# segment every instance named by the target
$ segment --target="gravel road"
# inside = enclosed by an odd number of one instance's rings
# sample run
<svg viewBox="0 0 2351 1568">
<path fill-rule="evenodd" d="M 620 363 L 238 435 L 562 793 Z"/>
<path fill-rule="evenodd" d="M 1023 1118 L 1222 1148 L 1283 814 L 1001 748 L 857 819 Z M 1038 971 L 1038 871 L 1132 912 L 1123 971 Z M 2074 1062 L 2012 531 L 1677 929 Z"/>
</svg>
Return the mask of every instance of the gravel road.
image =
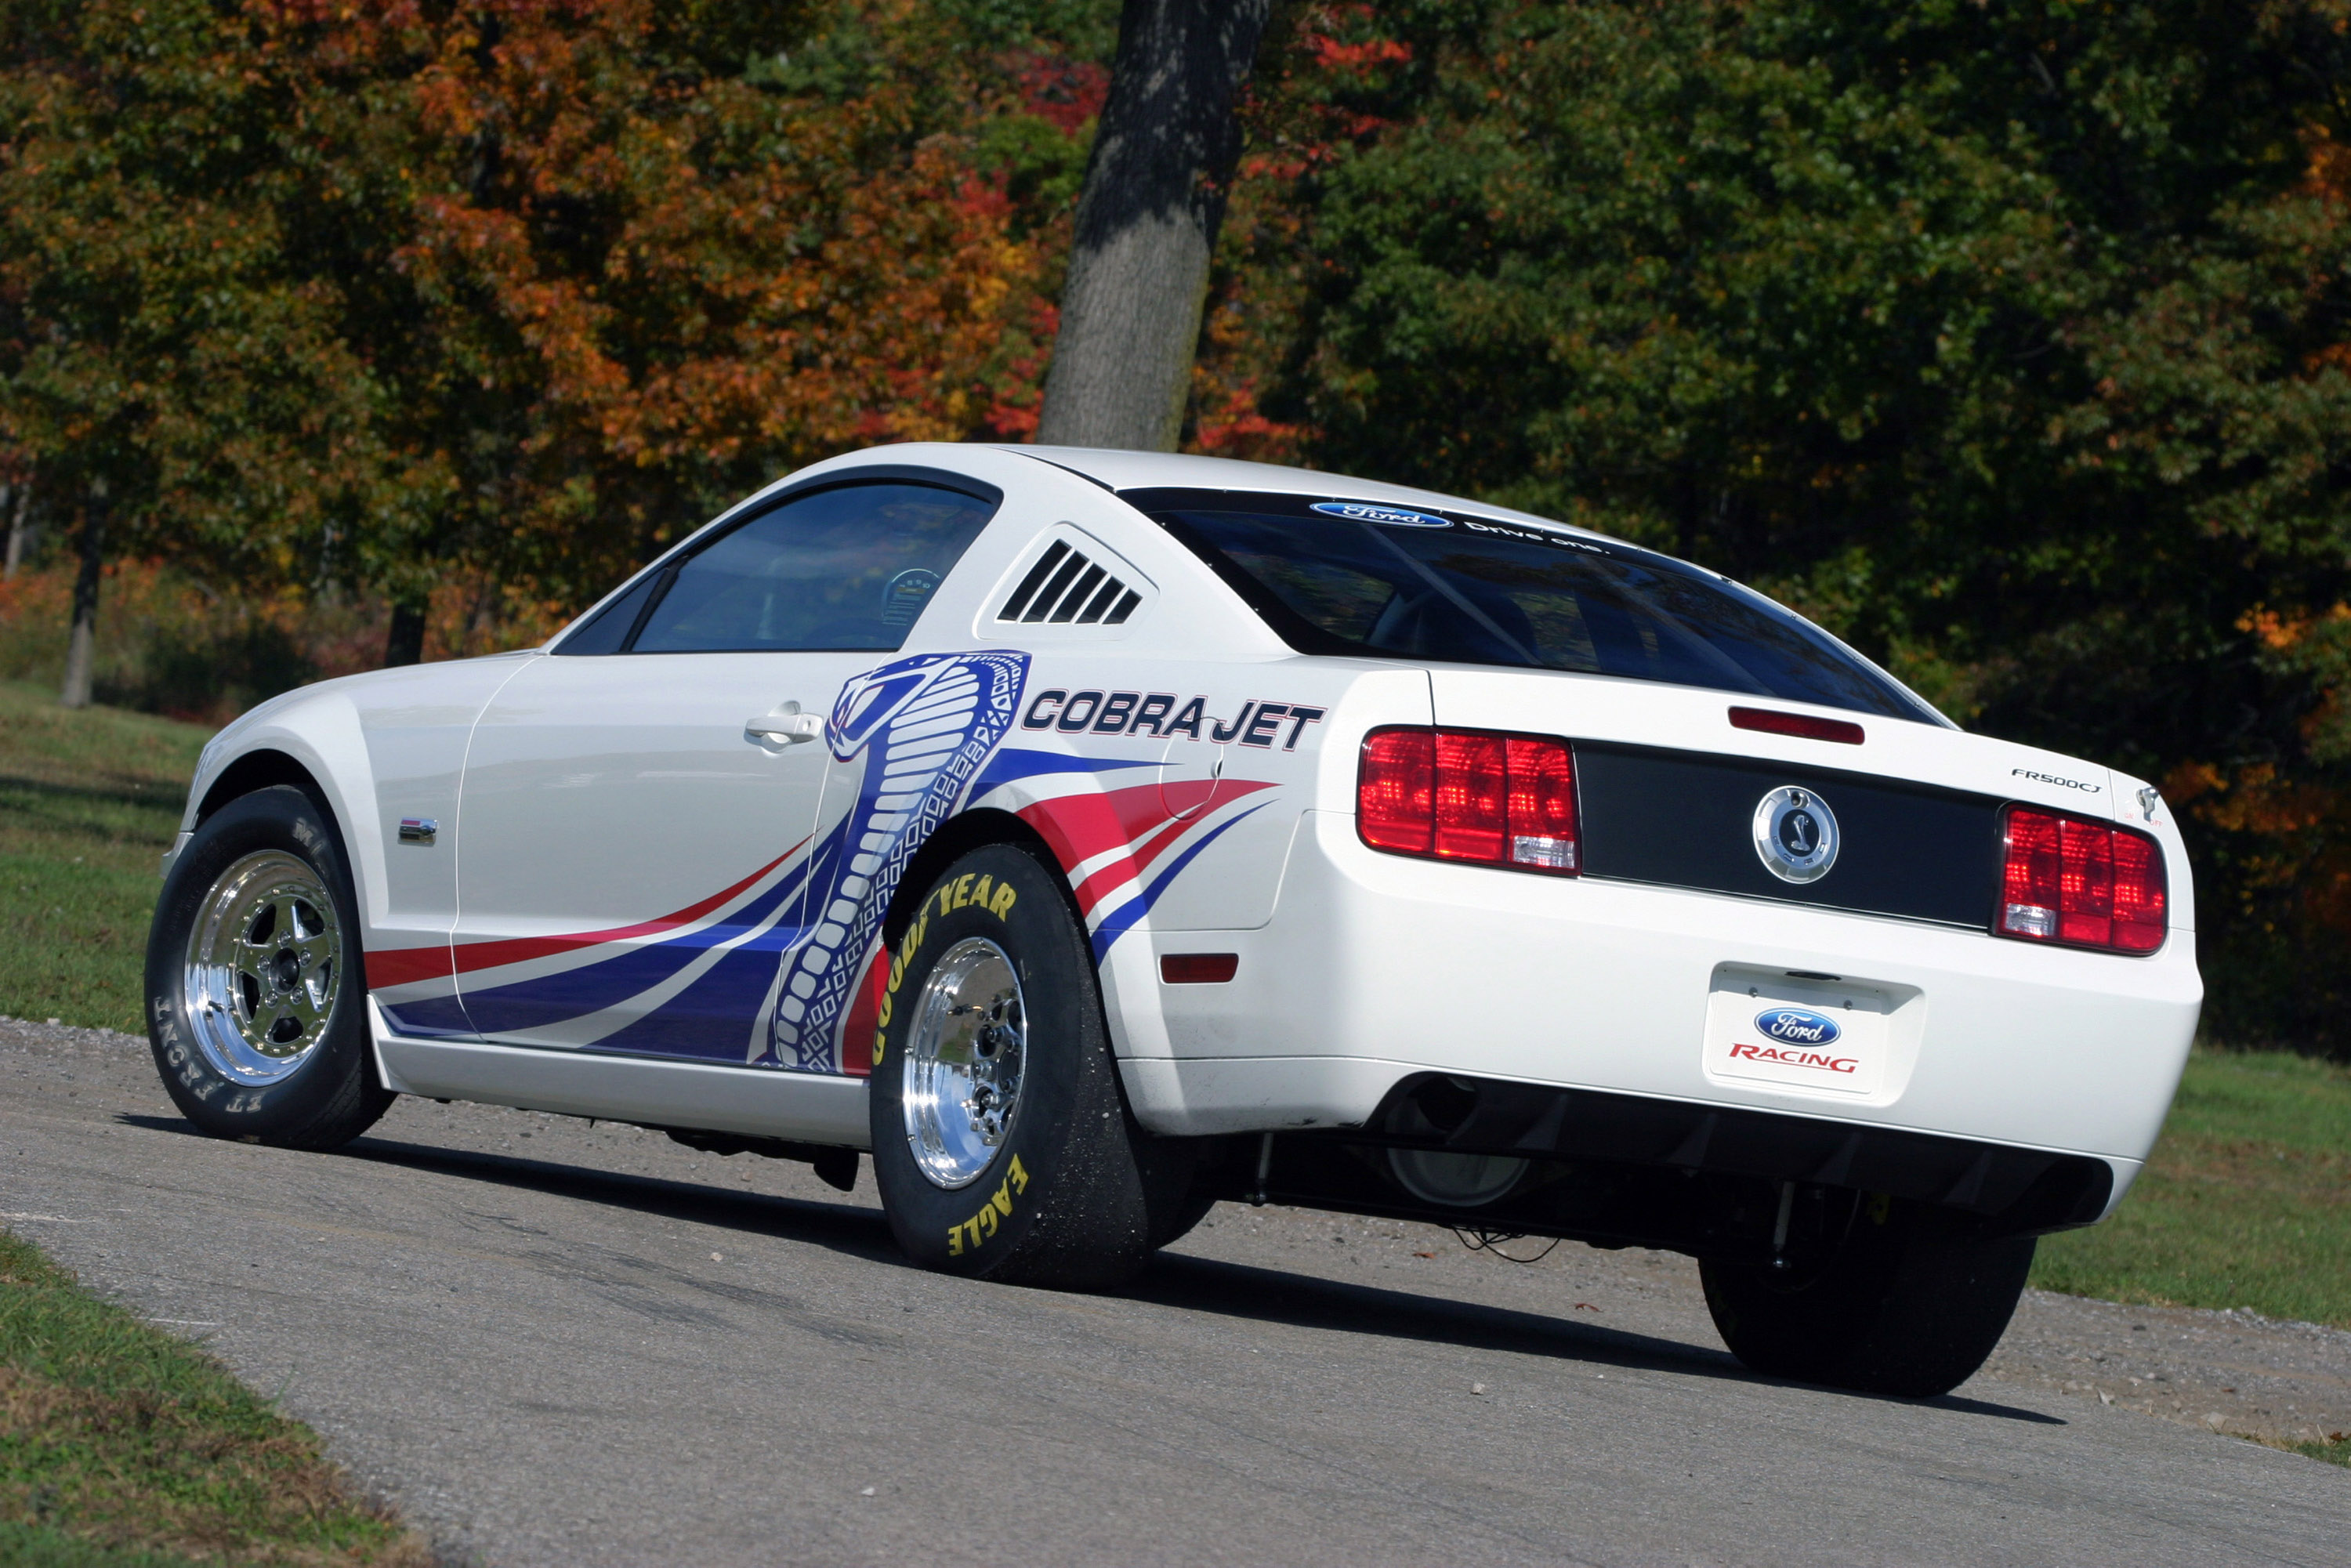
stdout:
<svg viewBox="0 0 2351 1568">
<path fill-rule="evenodd" d="M 2032 1294 L 1992 1366 L 1950 1398 L 1903 1403 L 1754 1378 L 1719 1349 L 1686 1260 L 1564 1245 L 1531 1265 L 1468 1253 L 1442 1229 L 1227 1205 L 1125 1293 L 1092 1298 L 967 1283 L 904 1266 L 863 1180 L 844 1197 L 795 1165 L 698 1155 L 637 1129 L 403 1099 L 369 1137 L 331 1156 L 212 1142 L 191 1134 L 161 1092 L 139 1040 L 0 1019 L 0 1219 L 139 1312 L 203 1343 L 324 1433 L 359 1478 L 433 1536 L 451 1562 L 490 1564 L 1077 1563 L 2351 1563 L 2351 1473 L 2225 1434 L 2351 1430 L 2351 1334 L 2236 1314 L 2160 1311 Z"/>
</svg>

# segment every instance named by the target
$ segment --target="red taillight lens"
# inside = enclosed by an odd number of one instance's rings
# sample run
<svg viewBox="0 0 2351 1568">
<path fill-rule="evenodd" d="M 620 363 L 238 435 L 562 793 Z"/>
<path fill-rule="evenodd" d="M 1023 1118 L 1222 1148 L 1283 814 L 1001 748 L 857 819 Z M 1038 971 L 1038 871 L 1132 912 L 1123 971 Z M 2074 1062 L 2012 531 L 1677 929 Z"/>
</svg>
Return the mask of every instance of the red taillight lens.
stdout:
<svg viewBox="0 0 2351 1568">
<path fill-rule="evenodd" d="M 1508 832 L 1508 775 L 1506 741 L 1499 736 L 1439 731 L 1436 734 L 1435 854 L 1443 858 L 1490 862 L 1503 859 Z"/>
<path fill-rule="evenodd" d="M 1374 732 L 1364 744 L 1359 771 L 1358 807 L 1359 831 L 1365 842 L 1375 848 L 1410 854 L 1430 854 L 1434 835 L 1435 734 L 1432 730 L 1398 728 Z"/>
<path fill-rule="evenodd" d="M 1580 869 L 1576 798 L 1572 757 L 1567 745 L 1554 740 L 1512 737 L 1508 741 L 1510 844 L 1509 857 L 1512 864 L 1559 873 L 1572 873 Z"/>
<path fill-rule="evenodd" d="M 2162 851 L 2153 839 L 2132 830 L 2012 806 L 2006 816 L 2001 903 L 1994 925 L 1998 935 L 2137 953 L 2152 952 L 2162 945 L 2167 928 L 2167 884 Z"/>
<path fill-rule="evenodd" d="M 2119 829 L 2114 833 L 2114 920 L 2111 945 L 2121 950 L 2137 953 L 2152 952 L 2163 945 L 2168 926 L 2167 882 L 2160 845 L 2146 835 Z"/>
<path fill-rule="evenodd" d="M 1426 728 L 1391 728 L 1374 732 L 1364 744 L 1359 774 L 1358 830 L 1366 844 L 1385 851 L 1558 874 L 1573 874 L 1580 868 L 1573 758 L 1567 744 L 1557 739 Z"/>
</svg>

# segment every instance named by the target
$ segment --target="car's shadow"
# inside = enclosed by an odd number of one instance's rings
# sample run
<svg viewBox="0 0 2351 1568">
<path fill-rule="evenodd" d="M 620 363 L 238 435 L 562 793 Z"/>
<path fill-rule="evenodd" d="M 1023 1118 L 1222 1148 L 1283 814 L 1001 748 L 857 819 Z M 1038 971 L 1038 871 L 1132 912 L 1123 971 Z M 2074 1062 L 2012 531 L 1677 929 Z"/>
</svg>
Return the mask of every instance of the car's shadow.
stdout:
<svg viewBox="0 0 2351 1568">
<path fill-rule="evenodd" d="M 1751 1373 L 1723 1350 L 1542 1314 L 1165 1251 L 1133 1284 L 1111 1296 L 1174 1310 L 1335 1333 L 1363 1334 L 1766 1385 L 1806 1386 Z M 336 1152 L 338 1156 L 448 1175 L 678 1220 L 819 1246 L 884 1267 L 909 1268 L 878 1208 L 746 1192 L 673 1178 L 619 1173 L 549 1160 L 363 1136 Z M 1911 1401 L 1848 1393 L 1848 1397 L 1908 1404 L 2040 1425 L 2067 1426 L 2062 1416 L 1955 1396 Z M 122 1113 L 120 1124 L 201 1137 L 180 1118 Z"/>
</svg>

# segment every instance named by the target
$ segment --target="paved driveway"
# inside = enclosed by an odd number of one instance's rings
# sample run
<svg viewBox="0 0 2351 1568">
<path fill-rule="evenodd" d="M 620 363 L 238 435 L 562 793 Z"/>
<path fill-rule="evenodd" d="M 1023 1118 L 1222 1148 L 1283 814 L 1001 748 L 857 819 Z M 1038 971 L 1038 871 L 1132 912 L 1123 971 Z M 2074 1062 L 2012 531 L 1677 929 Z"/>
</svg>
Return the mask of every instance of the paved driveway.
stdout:
<svg viewBox="0 0 2351 1568">
<path fill-rule="evenodd" d="M 1749 1376 L 1719 1348 L 1685 1260 L 1565 1246 L 1528 1266 L 1468 1253 L 1440 1229 L 1228 1206 L 1126 1293 L 1092 1298 L 967 1283 L 904 1267 L 864 1183 L 844 1198 L 795 1166 L 697 1155 L 636 1129 L 404 1099 L 370 1137 L 332 1156 L 216 1143 L 189 1134 L 154 1082 L 141 1043 L 104 1033 L 0 1024 L 0 1219 L 140 1312 L 200 1339 L 330 1437 L 340 1457 L 460 1560 L 502 1564 L 1782 1563 L 2351 1563 L 2351 1473 L 2102 1402 L 2033 1362 L 1924 1404 L 1842 1395 Z M 2280 1400 L 2325 1403 L 2345 1387 L 2351 1336 L 2307 1333 L 2309 1375 L 2282 1374 Z M 2027 1310 L 2020 1343 L 2072 1321 Z"/>
</svg>

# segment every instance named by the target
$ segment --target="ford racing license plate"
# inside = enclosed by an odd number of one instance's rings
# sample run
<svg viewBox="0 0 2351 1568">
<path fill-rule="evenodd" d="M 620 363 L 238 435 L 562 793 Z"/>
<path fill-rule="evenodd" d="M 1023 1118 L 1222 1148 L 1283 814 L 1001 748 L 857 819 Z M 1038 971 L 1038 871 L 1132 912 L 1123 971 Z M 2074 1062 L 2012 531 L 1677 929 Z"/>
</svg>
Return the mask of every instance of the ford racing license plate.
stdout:
<svg viewBox="0 0 2351 1568">
<path fill-rule="evenodd" d="M 1870 1096 L 1882 1088 L 1889 1051 L 1891 997 L 1866 986 L 1759 978 L 1755 983 L 1715 989 L 1710 996 L 1704 1061 L 1709 1078 L 1842 1096 Z"/>
</svg>

